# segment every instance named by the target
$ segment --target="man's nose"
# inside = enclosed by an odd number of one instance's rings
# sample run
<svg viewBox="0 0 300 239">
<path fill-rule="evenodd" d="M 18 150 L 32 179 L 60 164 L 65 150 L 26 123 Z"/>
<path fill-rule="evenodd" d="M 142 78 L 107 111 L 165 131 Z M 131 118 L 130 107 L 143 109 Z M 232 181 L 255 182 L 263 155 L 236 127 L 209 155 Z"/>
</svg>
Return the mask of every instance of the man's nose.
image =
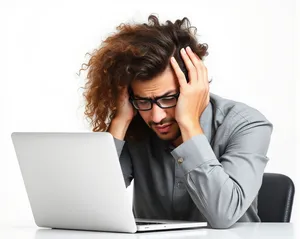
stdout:
<svg viewBox="0 0 300 239">
<path fill-rule="evenodd" d="M 160 108 L 157 104 L 153 104 L 152 111 L 151 109 L 152 113 L 151 111 L 152 121 L 156 123 L 162 122 L 160 121 L 166 117 L 166 113 L 164 109 Z"/>
</svg>

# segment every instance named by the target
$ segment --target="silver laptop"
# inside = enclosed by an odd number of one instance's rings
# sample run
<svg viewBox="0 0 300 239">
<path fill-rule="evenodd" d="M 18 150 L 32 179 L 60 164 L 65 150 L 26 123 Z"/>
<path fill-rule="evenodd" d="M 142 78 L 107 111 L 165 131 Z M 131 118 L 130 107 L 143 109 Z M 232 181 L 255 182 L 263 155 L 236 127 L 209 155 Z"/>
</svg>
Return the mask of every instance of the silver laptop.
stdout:
<svg viewBox="0 0 300 239">
<path fill-rule="evenodd" d="M 112 135 L 106 132 L 85 132 L 71 133 L 37 132 L 15 132 L 11 135 L 35 222 L 40 227 L 68 229 L 125 232 L 134 233 L 138 231 L 146 231 L 203 227 L 207 226 L 207 222 L 194 222 L 134 219 L 131 200 L 126 188 L 116 149 Z"/>
</svg>

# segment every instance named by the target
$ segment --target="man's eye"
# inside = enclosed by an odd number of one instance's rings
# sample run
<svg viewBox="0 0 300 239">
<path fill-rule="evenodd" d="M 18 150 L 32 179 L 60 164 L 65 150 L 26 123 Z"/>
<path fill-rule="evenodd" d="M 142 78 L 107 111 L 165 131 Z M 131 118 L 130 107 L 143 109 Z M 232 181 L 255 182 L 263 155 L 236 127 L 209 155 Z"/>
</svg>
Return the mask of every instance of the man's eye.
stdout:
<svg viewBox="0 0 300 239">
<path fill-rule="evenodd" d="M 159 102 L 161 105 L 166 106 L 171 106 L 176 105 L 176 98 L 174 97 L 164 97 L 166 98 L 161 98 Z"/>
<path fill-rule="evenodd" d="M 173 100 L 175 98 L 173 97 L 165 97 L 163 98 L 161 99 L 165 101 Z"/>
<path fill-rule="evenodd" d="M 166 98 L 161 98 L 160 101 L 163 102 L 168 103 L 169 102 L 173 102 L 175 98 L 173 97 L 164 97 Z"/>
<path fill-rule="evenodd" d="M 147 104 L 149 102 L 146 100 L 138 100 L 138 102 L 137 100 L 138 104 Z"/>
</svg>

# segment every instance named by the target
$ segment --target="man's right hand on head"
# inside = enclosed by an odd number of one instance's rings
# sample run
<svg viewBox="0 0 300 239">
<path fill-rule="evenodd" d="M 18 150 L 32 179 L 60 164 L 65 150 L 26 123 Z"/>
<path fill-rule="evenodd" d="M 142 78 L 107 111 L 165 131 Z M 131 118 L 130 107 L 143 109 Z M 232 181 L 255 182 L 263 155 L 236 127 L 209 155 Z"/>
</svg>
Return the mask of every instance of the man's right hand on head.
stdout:
<svg viewBox="0 0 300 239">
<path fill-rule="evenodd" d="M 119 93 L 120 91 L 117 104 L 117 110 L 116 114 L 114 118 L 115 120 L 116 118 L 120 121 L 131 122 L 131 121 L 136 114 L 137 113 L 136 111 L 129 100 L 129 98 L 128 87 L 126 86 L 127 87 L 120 88 Z"/>
<path fill-rule="evenodd" d="M 108 130 L 114 137 L 120 140 L 124 140 L 125 135 L 130 123 L 137 112 L 134 108 L 129 100 L 128 88 L 126 87 L 125 87 L 120 89 L 120 93 L 118 98 L 117 107 L 117 111 L 113 119 L 112 120 Z"/>
</svg>

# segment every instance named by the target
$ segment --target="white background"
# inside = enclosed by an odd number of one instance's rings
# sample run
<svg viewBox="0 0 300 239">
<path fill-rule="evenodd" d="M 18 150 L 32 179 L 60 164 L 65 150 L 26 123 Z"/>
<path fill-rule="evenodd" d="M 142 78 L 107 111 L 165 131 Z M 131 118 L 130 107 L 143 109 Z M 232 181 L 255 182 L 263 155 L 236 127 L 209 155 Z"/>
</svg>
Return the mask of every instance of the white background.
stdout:
<svg viewBox="0 0 300 239">
<path fill-rule="evenodd" d="M 0 10 L 0 66 L 1 70 L 0 85 L 0 218 L 0 225 L 18 225 L 25 226 L 34 225 L 33 219 L 10 136 L 13 131 L 91 131 L 83 116 L 84 107 L 81 88 L 86 80 L 84 74 L 79 77 L 75 75 L 86 60 L 85 53 L 93 51 L 111 33 L 115 32 L 115 27 L 122 22 L 146 22 L 148 14 L 155 13 L 162 21 L 188 17 L 193 25 L 198 28 L 198 38 L 200 42 L 206 42 L 209 46 L 209 56 L 204 61 L 213 80 L 210 91 L 224 97 L 243 102 L 260 110 L 274 125 L 274 129 L 268 155 L 270 160 L 265 171 L 287 174 L 294 181 L 296 189 L 292 222 L 300 224 L 300 182 L 297 172 L 299 165 L 299 134 L 300 130 L 296 118 L 298 109 L 298 123 L 300 99 L 299 95 L 299 71 L 296 67 L 296 56 L 299 51 L 296 47 L 296 1 L 289 0 L 209 1 L 119 1 L 70 1 L 26 1 L 16 0 L 14 1 L 1 1 Z"/>
</svg>

